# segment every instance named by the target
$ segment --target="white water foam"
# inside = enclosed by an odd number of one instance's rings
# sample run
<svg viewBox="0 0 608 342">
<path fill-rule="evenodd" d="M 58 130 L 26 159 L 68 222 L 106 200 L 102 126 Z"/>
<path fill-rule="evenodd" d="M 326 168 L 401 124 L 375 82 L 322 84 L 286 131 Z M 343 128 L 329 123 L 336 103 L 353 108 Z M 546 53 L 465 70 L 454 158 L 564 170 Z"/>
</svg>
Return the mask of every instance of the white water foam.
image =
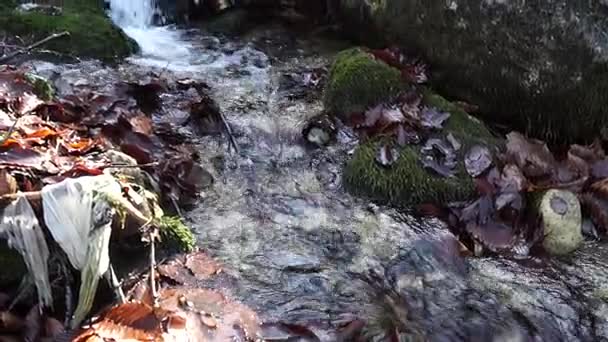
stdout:
<svg viewBox="0 0 608 342">
<path fill-rule="evenodd" d="M 192 45 L 182 39 L 182 32 L 170 26 L 153 26 L 153 20 L 157 10 L 154 0 L 110 0 L 110 15 L 113 21 L 124 30 L 126 34 L 137 42 L 141 50 L 139 55 L 128 58 L 132 63 L 136 64 L 175 70 L 191 69 L 192 52 Z"/>
</svg>

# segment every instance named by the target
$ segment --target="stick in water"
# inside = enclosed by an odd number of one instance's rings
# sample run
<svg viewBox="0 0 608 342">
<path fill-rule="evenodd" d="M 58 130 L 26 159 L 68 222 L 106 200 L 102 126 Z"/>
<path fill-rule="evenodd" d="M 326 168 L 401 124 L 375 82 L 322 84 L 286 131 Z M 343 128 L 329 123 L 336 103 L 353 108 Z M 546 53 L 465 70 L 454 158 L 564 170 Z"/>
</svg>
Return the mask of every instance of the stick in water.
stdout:
<svg viewBox="0 0 608 342">
<path fill-rule="evenodd" d="M 0 63 L 3 63 L 24 53 L 26 53 L 37 47 L 42 45 L 52 40 L 65 36 L 69 36 L 70 34 L 67 30 L 62 32 L 53 34 L 22 49 L 18 50 L 0 58 Z"/>
</svg>

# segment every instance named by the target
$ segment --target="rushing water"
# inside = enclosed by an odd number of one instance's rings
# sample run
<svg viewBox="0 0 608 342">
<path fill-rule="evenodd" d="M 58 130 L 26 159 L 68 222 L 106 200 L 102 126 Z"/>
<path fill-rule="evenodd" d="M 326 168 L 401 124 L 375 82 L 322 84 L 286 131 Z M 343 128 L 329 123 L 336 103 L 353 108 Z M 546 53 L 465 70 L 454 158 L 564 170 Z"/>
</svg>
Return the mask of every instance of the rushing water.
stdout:
<svg viewBox="0 0 608 342">
<path fill-rule="evenodd" d="M 198 234 L 200 245 L 225 263 L 232 281 L 222 285 L 229 293 L 257 310 L 265 321 L 304 325 L 313 331 L 317 337 L 295 337 L 283 330 L 269 329 L 266 337 L 273 341 L 336 341 L 339 323 L 357 317 L 370 321 L 369 338 L 381 341 L 388 322 L 393 321 L 410 341 L 421 334 L 431 341 L 606 341 L 608 337 L 608 249 L 591 242 L 569 259 L 513 261 L 496 258 L 479 258 L 464 260 L 458 257 L 451 236 L 438 221 L 422 220 L 354 198 L 342 190 L 341 167 L 358 141 L 349 129 L 341 128 L 336 143 L 324 149 L 310 149 L 300 139 L 301 124 L 322 111 L 319 93 L 297 81 L 312 69 L 326 67 L 340 46 L 323 39 L 295 36 L 280 27 L 261 27 L 245 37 L 230 39 L 208 36 L 203 32 L 178 30 L 172 27 L 152 27 L 142 13 L 152 16 L 149 4 L 133 0 L 112 0 L 112 18 L 142 46 L 142 52 L 116 69 L 105 68 L 94 62 L 60 66 L 38 63 L 39 73 L 54 71 L 62 74 L 55 83 L 60 93 L 68 93 L 79 86 L 98 87 L 123 79 L 138 80 L 153 70 L 171 82 L 184 77 L 207 82 L 233 129 L 240 153 L 229 153 L 225 137 L 199 136 L 194 128 L 180 124 L 188 114 L 184 109 L 194 94 L 172 91 L 162 95 L 164 109 L 153 118 L 173 125 L 175 132 L 189 135 L 197 143 L 203 163 L 215 177 L 215 186 L 201 195 L 202 199 L 193 210 L 184 213 Z"/>
</svg>

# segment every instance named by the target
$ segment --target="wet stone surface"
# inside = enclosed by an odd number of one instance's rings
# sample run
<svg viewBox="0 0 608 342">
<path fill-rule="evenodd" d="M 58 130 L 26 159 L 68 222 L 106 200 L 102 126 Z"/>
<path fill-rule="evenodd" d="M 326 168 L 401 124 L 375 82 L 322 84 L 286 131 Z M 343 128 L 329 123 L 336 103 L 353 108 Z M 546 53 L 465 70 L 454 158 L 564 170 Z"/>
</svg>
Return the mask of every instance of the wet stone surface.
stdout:
<svg viewBox="0 0 608 342">
<path fill-rule="evenodd" d="M 96 85 L 103 92 L 103 85 L 125 78 L 136 79 L 152 72 L 161 73 L 170 83 L 184 77 L 206 82 L 233 129 L 240 151 L 229 153 L 225 136 L 197 136 L 184 106 L 198 96 L 173 89 L 162 95 L 163 109 L 154 115 L 155 120 L 166 120 L 171 129 L 193 140 L 203 163 L 215 179 L 213 189 L 201 195 L 199 203 L 185 214 L 197 233 L 200 246 L 227 266 L 220 282 L 212 284 L 256 310 L 265 322 L 303 325 L 315 334 L 293 340 L 310 341 L 337 341 L 339 323 L 357 318 L 369 321 L 365 335 L 371 340 L 389 339 L 385 329 L 380 328 L 387 317 L 409 338 L 424 336 L 428 341 L 608 341 L 608 251 L 603 243 L 591 242 L 567 259 L 531 259 L 518 261 L 496 258 L 460 258 L 452 237 L 442 223 L 435 220 L 420 220 L 389 208 L 373 206 L 344 192 L 341 186 L 341 168 L 357 141 L 352 133 L 339 126 L 335 143 L 323 148 L 310 148 L 301 137 L 301 131 L 307 120 L 321 113 L 320 92 L 316 89 L 303 97 L 301 84 L 292 75 L 327 66 L 336 50 L 331 44 L 307 39 L 285 39 L 281 30 L 258 30 L 241 41 L 227 41 L 189 32 L 183 43 L 190 51 L 182 59 L 168 63 L 153 56 L 136 56 L 115 70 L 92 62 L 59 66 L 35 62 L 39 72 L 53 78 L 60 91 L 83 84 Z M 273 326 L 265 331 L 277 341 L 284 341 L 295 334 Z M 298 96 L 287 96 L 292 88 Z"/>
</svg>

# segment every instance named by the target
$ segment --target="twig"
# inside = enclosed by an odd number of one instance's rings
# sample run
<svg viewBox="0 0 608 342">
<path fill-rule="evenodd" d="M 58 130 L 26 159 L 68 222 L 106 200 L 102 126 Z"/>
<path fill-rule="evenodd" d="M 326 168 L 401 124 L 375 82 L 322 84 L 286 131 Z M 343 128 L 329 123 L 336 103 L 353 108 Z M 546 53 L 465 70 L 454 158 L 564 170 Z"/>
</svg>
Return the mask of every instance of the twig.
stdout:
<svg viewBox="0 0 608 342">
<path fill-rule="evenodd" d="M 112 288 L 114 289 L 116 297 L 120 300 L 121 304 L 127 303 L 126 302 L 126 298 L 121 286 L 120 282 L 119 282 L 114 270 L 113 265 L 112 267 L 111 263 L 108 269 L 105 274 L 106 279 Z"/>
<path fill-rule="evenodd" d="M 50 41 L 61 37 L 70 35 L 70 33 L 64 30 L 63 32 L 51 34 L 51 35 L 28 46 L 23 49 L 15 51 L 7 55 L 0 58 L 0 63 L 3 63 L 13 58 L 29 51 Z"/>
<path fill-rule="evenodd" d="M 103 169 L 112 168 L 141 168 L 154 166 L 158 166 L 161 162 L 150 162 L 152 163 L 140 164 L 133 165 L 131 164 L 112 164 L 100 167 Z"/>
<path fill-rule="evenodd" d="M 156 286 L 156 279 L 155 272 L 156 264 L 155 241 L 157 237 L 158 233 L 158 229 L 154 226 L 149 233 L 150 247 L 150 287 L 152 294 L 154 307 L 157 307 L 158 303 L 158 292 Z"/>
<path fill-rule="evenodd" d="M 8 311 L 12 311 L 14 307 L 32 288 L 33 279 L 28 275 L 26 275 L 22 280 L 19 286 L 17 295 L 13 300 L 8 307 Z"/>
<path fill-rule="evenodd" d="M 223 113 L 219 112 L 219 117 L 220 115 L 221 120 L 229 139 L 230 143 L 234 149 L 235 153 L 239 155 L 239 148 L 230 126 L 227 121 Z"/>
<path fill-rule="evenodd" d="M 62 260 L 60 263 L 65 280 L 65 307 L 66 305 L 65 311 L 64 326 L 69 326 L 74 309 L 73 304 L 72 290 L 70 285 L 71 283 L 71 276 L 68 269 Z"/>
</svg>

